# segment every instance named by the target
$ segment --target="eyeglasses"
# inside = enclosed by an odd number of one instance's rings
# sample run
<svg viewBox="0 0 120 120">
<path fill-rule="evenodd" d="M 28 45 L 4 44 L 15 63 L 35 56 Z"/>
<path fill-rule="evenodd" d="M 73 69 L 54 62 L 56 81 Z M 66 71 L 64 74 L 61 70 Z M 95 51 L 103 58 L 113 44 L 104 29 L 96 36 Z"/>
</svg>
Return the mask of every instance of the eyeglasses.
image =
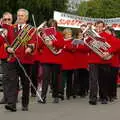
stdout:
<svg viewBox="0 0 120 120">
<path fill-rule="evenodd" d="M 9 18 L 4 18 L 3 21 L 11 21 L 11 19 Z"/>
</svg>

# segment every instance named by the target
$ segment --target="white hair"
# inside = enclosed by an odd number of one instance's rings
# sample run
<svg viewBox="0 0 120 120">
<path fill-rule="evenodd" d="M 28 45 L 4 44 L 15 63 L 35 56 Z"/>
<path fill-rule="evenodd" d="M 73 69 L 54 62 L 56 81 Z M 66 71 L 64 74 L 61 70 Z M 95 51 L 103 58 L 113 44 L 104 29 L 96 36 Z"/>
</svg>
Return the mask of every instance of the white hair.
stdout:
<svg viewBox="0 0 120 120">
<path fill-rule="evenodd" d="M 23 8 L 19 8 L 21 9 L 18 9 L 17 13 L 21 11 L 22 11 L 27 15 L 25 16 L 29 16 L 29 11 Z"/>
<path fill-rule="evenodd" d="M 8 12 L 4 12 L 3 15 L 3 16 L 8 15 L 10 15 L 12 19 L 12 13 Z"/>
</svg>

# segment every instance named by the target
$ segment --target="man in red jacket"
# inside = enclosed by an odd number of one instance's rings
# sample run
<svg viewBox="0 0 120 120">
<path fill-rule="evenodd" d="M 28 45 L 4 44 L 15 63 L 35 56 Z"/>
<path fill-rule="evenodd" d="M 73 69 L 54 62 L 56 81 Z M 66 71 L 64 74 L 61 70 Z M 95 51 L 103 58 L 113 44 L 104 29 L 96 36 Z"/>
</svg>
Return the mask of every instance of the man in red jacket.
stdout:
<svg viewBox="0 0 120 120">
<path fill-rule="evenodd" d="M 22 97 L 22 110 L 24 111 L 28 111 L 29 97 L 29 82 L 30 82 L 27 77 L 25 73 L 23 71 L 23 67 L 24 67 L 25 70 L 28 75 L 30 75 L 31 71 L 30 73 L 31 63 L 32 65 L 34 61 L 33 56 L 31 53 L 33 52 L 35 45 L 36 35 L 34 34 L 31 36 L 32 32 L 33 34 L 34 29 L 31 30 L 33 31 L 26 31 L 30 33 L 27 33 L 29 37 L 28 36 L 28 41 L 27 41 L 23 43 L 14 51 L 14 47 L 13 49 L 12 47 L 8 45 L 6 48 L 8 53 L 14 53 L 12 54 L 16 53 L 15 54 L 21 63 L 22 65 L 23 66 L 22 68 L 17 61 L 16 63 L 15 61 L 16 67 L 16 68 L 14 72 L 17 73 L 18 76 L 20 76 L 20 78 L 23 90 Z M 9 37 L 10 44 L 13 43 L 14 40 L 18 40 L 15 38 L 20 34 L 21 30 L 25 29 L 25 26 L 27 26 L 26 22 L 28 21 L 29 13 L 26 9 L 19 9 L 17 13 L 17 22 L 16 20 L 17 25 L 13 26 L 12 26 L 11 30 L 8 31 L 9 35 L 8 37 Z M 4 107 L 8 110 L 12 111 L 16 111 L 16 102 L 14 102 L 14 106 L 10 104 L 8 104 Z M 14 94 L 10 95 L 13 97 Z M 11 91 L 10 89 L 9 87 L 9 91 Z M 17 82 L 15 81 L 14 81 L 15 83 Z"/>
<path fill-rule="evenodd" d="M 0 47 L 0 56 L 2 68 L 4 74 L 3 77 L 3 83 L 5 102 L 6 103 L 5 108 L 10 110 L 11 111 L 16 111 L 16 107 L 17 95 L 17 89 L 18 77 L 16 67 L 15 61 L 16 60 L 12 59 L 9 61 L 7 61 L 8 56 L 8 52 L 11 53 L 13 52 L 9 51 L 8 45 L 11 44 L 14 39 L 13 36 L 13 26 L 11 25 L 12 19 L 12 14 L 7 12 L 4 15 L 3 13 L 3 18 L 2 27 L 6 29 L 7 33 L 6 31 L 5 34 L 2 34 L 1 41 L 3 38 L 3 41 Z"/>
<path fill-rule="evenodd" d="M 12 17 L 12 14 L 10 12 L 5 12 L 5 13 L 4 12 L 2 18 L 1 18 L 1 23 L 0 23 L 1 25 L 0 25 L 2 30 L 2 26 L 3 24 L 12 25 L 13 17 Z M 1 99 L 0 104 L 5 104 L 7 100 L 6 101 L 5 94 L 3 95 L 3 98 Z M 3 94 L 5 92 L 3 87 Z M 1 65 L 2 68 L 2 65 Z M 3 86 L 4 87 L 4 86 Z"/>
<path fill-rule="evenodd" d="M 110 35 L 105 32 L 104 33 L 104 29 L 105 25 L 103 21 L 97 21 L 95 24 L 96 31 L 97 31 L 100 36 L 104 38 L 105 41 L 103 42 L 107 42 L 109 43 L 111 47 L 107 50 L 109 51 L 104 52 L 103 58 L 102 58 L 97 54 L 95 52 L 91 51 L 89 55 L 89 66 L 90 80 L 89 78 L 90 84 L 90 89 L 89 104 L 94 105 L 98 104 L 97 103 L 97 99 L 98 87 L 99 85 L 99 93 L 100 99 L 102 104 L 107 104 L 108 98 L 107 100 L 108 94 L 108 87 L 107 87 L 109 82 L 109 78 L 110 70 L 111 59 L 107 60 L 105 60 L 106 56 L 107 58 L 109 54 L 113 55 L 117 50 L 116 42 L 117 42 L 115 38 L 111 37 Z"/>
<path fill-rule="evenodd" d="M 19 59 L 23 66 L 26 72 L 30 77 L 31 73 L 31 67 L 34 62 L 34 56 L 32 54 L 34 50 L 36 41 L 36 35 L 34 31 L 36 30 L 33 27 L 31 32 L 31 29 L 28 34 L 29 37 L 30 35 L 30 40 L 28 37 L 29 41 L 26 41 L 28 42 L 22 44 L 15 52 L 16 55 Z M 23 71 L 19 65 L 18 63 L 17 67 L 18 73 L 20 77 L 21 82 L 23 91 L 22 96 L 22 109 L 23 111 L 27 111 L 28 110 L 29 98 L 29 88 L 30 88 L 29 84 L 30 82 L 26 76 L 23 72 Z M 19 29 L 24 29 L 25 26 L 28 25 L 27 23 L 29 16 L 29 12 L 25 9 L 19 9 L 17 12 L 17 19 L 16 23 L 17 23 L 16 27 L 14 28 L 15 30 L 17 26 L 17 31 L 15 32 L 19 34 Z"/>
</svg>

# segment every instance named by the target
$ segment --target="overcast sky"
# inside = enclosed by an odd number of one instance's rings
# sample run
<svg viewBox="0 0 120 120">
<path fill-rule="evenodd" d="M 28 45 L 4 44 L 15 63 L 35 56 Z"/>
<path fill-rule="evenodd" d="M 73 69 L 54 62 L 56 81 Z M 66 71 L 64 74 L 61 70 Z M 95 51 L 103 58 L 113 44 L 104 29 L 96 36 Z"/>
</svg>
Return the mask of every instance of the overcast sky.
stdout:
<svg viewBox="0 0 120 120">
<path fill-rule="evenodd" d="M 82 0 L 68 0 L 70 1 L 74 2 L 73 1 L 77 3 L 78 3 Z"/>
<path fill-rule="evenodd" d="M 88 1 L 86 0 L 68 0 L 71 1 L 78 3 L 81 1 Z"/>
<path fill-rule="evenodd" d="M 86 0 L 69 0 L 69 6 L 68 10 L 72 11 L 76 11 L 77 7 L 76 8 L 76 4 L 80 4 L 80 1 L 88 1 Z"/>
</svg>

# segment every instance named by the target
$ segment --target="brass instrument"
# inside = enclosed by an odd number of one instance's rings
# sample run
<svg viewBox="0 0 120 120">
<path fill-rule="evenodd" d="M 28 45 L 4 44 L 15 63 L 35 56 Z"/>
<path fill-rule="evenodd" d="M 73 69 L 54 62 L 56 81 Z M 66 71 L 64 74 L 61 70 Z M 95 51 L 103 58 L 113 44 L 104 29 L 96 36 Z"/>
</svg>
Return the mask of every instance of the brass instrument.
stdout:
<svg viewBox="0 0 120 120">
<path fill-rule="evenodd" d="M 62 49 L 57 49 L 57 48 L 53 46 L 48 44 L 50 40 L 51 41 L 56 40 L 55 33 L 56 35 L 56 31 L 54 27 L 51 27 L 47 28 L 43 28 L 39 31 L 39 35 L 41 39 L 43 42 L 47 47 L 53 54 L 57 55 L 61 53 Z"/>
<path fill-rule="evenodd" d="M 47 22 L 48 21 L 44 21 L 44 22 L 40 24 L 37 28 L 38 31 L 46 26 Z"/>
<path fill-rule="evenodd" d="M 84 32 L 82 33 L 87 35 L 87 38 L 84 39 L 85 46 L 86 45 L 91 49 L 102 58 L 105 60 L 107 60 L 111 59 L 113 55 L 109 54 L 105 59 L 104 56 L 104 52 L 108 52 L 107 51 L 111 46 L 109 43 L 105 42 L 104 38 L 102 38 L 94 29 L 93 30 L 91 26 L 88 27 L 83 31 Z"/>
<path fill-rule="evenodd" d="M 35 29 L 30 25 L 26 24 L 24 27 L 19 33 L 11 45 L 11 47 L 12 47 L 14 51 L 18 48 L 19 48 L 19 46 L 23 45 L 21 44 L 25 45 L 32 37 L 36 31 L 36 29 Z M 34 29 L 34 30 L 33 31 L 33 29 Z"/>
<path fill-rule="evenodd" d="M 7 29 L 3 28 L 0 28 L 0 34 L 4 39 L 7 35 Z"/>
<path fill-rule="evenodd" d="M 32 37 L 36 31 L 37 30 L 30 25 L 26 24 L 23 28 L 19 33 L 13 42 L 10 46 L 12 49 L 13 47 L 14 52 L 15 51 L 22 45 L 26 45 L 27 43 Z M 9 60 L 16 54 L 9 54 L 7 61 L 11 61 Z"/>
</svg>

